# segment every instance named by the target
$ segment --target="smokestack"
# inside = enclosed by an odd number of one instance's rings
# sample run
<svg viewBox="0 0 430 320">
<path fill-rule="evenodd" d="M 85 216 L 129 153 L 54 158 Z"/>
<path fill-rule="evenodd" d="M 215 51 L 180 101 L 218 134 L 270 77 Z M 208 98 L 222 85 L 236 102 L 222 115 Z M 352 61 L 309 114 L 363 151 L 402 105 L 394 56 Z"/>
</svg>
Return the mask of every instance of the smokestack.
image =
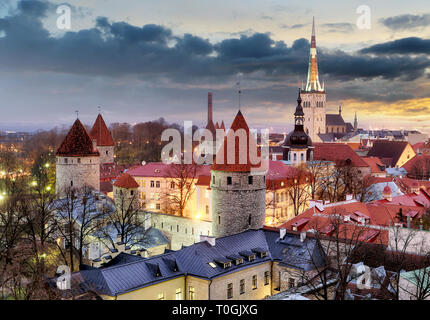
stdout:
<svg viewBox="0 0 430 320">
<path fill-rule="evenodd" d="M 210 91 L 208 94 L 208 124 L 212 122 L 213 122 L 213 109 L 212 98 L 212 94 Z"/>
</svg>

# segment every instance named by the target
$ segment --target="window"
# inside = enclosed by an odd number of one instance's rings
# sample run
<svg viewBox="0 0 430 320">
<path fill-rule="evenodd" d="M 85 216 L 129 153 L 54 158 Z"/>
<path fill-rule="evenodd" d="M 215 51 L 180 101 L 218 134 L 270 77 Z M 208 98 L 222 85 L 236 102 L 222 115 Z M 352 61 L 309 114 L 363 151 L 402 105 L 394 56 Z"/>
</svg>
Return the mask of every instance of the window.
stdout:
<svg viewBox="0 0 430 320">
<path fill-rule="evenodd" d="M 189 300 L 195 300 L 195 288 L 190 286 L 189 289 Z"/>
<path fill-rule="evenodd" d="M 269 285 L 269 271 L 266 271 L 264 274 L 264 285 Z"/>
<path fill-rule="evenodd" d="M 301 153 L 301 161 L 304 161 L 304 155 L 305 154 Z"/>
<path fill-rule="evenodd" d="M 210 206 L 206 205 L 206 210 L 205 208 L 206 212 L 205 210 L 207 216 L 209 213 L 209 207 Z"/>
<path fill-rule="evenodd" d="M 64 163 L 67 164 L 68 162 L 68 158 L 64 158 Z"/>
<path fill-rule="evenodd" d="M 134 195 L 134 191 L 132 190 L 130 190 L 130 195 L 133 196 Z"/>
<path fill-rule="evenodd" d="M 246 280 L 242 279 L 240 281 L 240 294 L 244 294 L 245 292 L 245 281 Z"/>
<path fill-rule="evenodd" d="M 156 205 L 156 209 L 159 210 L 161 209 L 161 207 L 160 203 L 157 203 Z"/>
<path fill-rule="evenodd" d="M 156 188 L 160 188 L 160 181 L 156 181 Z"/>
<path fill-rule="evenodd" d="M 77 161 L 78 164 L 82 163 L 81 162 L 81 158 L 78 158 Z"/>
<path fill-rule="evenodd" d="M 227 287 L 227 299 L 231 299 L 233 296 L 233 284 L 231 283 L 229 283 Z"/>
<path fill-rule="evenodd" d="M 110 152 L 106 151 L 106 155 L 110 154 L 108 153 Z"/>
<path fill-rule="evenodd" d="M 212 177 L 212 183 L 215 184 L 215 179 L 216 179 L 214 174 Z"/>
<path fill-rule="evenodd" d="M 177 225 L 177 232 L 179 232 L 179 225 Z"/>
<path fill-rule="evenodd" d="M 257 275 L 254 275 L 252 278 L 252 288 L 253 290 L 257 289 Z"/>
<path fill-rule="evenodd" d="M 221 224 L 221 218 L 222 217 L 218 216 L 218 224 Z"/>
<path fill-rule="evenodd" d="M 182 293 L 180 288 L 176 289 L 176 300 L 182 300 Z"/>
<path fill-rule="evenodd" d="M 70 184 L 71 186 L 72 188 L 73 186 L 73 182 L 72 180 Z"/>
<path fill-rule="evenodd" d="M 150 181 L 150 187 L 153 188 L 154 188 L 155 184 L 155 182 L 154 181 Z"/>
<path fill-rule="evenodd" d="M 227 177 L 227 185 L 231 185 L 232 183 L 232 177 Z"/>
<path fill-rule="evenodd" d="M 253 176 L 249 176 L 248 179 L 248 184 L 251 185 L 253 184 Z"/>
<path fill-rule="evenodd" d="M 293 155 L 294 159 L 295 162 L 297 159 L 297 155 L 295 152 Z"/>
<path fill-rule="evenodd" d="M 164 300 L 164 293 L 159 293 L 158 296 L 158 300 Z"/>
<path fill-rule="evenodd" d="M 175 188 L 175 182 L 171 182 L 170 184 L 170 188 L 173 189 Z"/>
</svg>

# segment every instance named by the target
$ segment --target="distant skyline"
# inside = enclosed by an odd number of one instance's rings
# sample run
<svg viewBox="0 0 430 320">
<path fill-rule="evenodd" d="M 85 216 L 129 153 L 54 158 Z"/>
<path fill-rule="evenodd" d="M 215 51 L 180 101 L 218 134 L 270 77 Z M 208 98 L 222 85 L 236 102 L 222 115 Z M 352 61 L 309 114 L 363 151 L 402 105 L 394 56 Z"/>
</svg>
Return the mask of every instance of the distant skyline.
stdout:
<svg viewBox="0 0 430 320">
<path fill-rule="evenodd" d="M 71 0 L 66 2 L 54 0 L 3 0 L 0 4 L 0 89 L 1 105 L 0 130 L 18 130 L 31 131 L 72 125 L 78 109 L 82 122 L 91 125 L 95 120 L 100 105 L 106 123 L 121 122 L 135 123 L 163 118 L 180 124 L 187 119 L 202 127 L 206 121 L 207 91 L 214 92 L 214 120 L 230 125 L 239 107 L 235 85 L 240 77 L 242 92 L 242 111 L 250 126 L 256 128 L 271 128 L 278 133 L 292 129 L 298 83 L 306 80 L 312 17 L 315 16 L 320 80 L 326 84 L 328 113 L 335 113 L 342 102 L 345 121 L 352 123 L 356 111 L 360 128 L 415 129 L 430 134 L 430 12 L 427 1 L 416 0 L 412 2 L 371 0 L 366 3 L 371 11 L 371 30 L 357 29 L 357 10 L 362 1 L 327 0 L 323 1 L 273 0 L 269 1 L 243 0 L 216 1 L 196 0 L 166 0 L 157 2 L 137 0 Z M 65 32 L 56 28 L 57 8 L 61 3 L 72 7 L 71 29 Z"/>
</svg>

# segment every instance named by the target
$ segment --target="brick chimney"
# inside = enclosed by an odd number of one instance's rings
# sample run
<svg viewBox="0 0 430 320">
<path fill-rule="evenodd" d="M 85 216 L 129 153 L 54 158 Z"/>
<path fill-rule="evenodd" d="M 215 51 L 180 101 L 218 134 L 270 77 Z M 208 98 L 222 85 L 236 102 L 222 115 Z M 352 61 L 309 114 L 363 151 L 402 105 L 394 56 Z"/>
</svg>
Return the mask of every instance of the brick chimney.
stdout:
<svg viewBox="0 0 430 320">
<path fill-rule="evenodd" d="M 208 124 L 212 122 L 213 122 L 213 109 L 212 98 L 212 94 L 210 91 L 208 94 Z"/>
</svg>

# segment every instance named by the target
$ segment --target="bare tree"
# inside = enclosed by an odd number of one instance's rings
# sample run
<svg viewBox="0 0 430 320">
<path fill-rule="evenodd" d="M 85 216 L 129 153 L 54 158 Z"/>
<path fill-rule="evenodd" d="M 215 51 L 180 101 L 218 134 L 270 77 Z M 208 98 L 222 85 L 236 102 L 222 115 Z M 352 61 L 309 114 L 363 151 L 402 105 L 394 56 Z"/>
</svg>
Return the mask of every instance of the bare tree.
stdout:
<svg viewBox="0 0 430 320">
<path fill-rule="evenodd" d="M 138 196 L 136 192 L 131 193 L 128 189 L 120 189 L 116 195 L 115 193 L 115 211 L 107 215 L 106 215 L 103 227 L 98 232 L 99 237 L 102 242 L 106 240 L 110 243 L 113 248 L 118 240 L 127 245 L 132 245 L 144 238 L 145 224 L 148 218 L 143 211 L 140 210 Z"/>
<path fill-rule="evenodd" d="M 186 207 L 195 190 L 195 180 L 197 176 L 198 165 L 194 164 L 184 164 L 170 164 L 167 182 L 167 187 L 163 195 L 163 199 L 165 203 L 166 210 L 180 216 L 184 216 Z"/>
<path fill-rule="evenodd" d="M 296 216 L 303 212 L 307 206 L 310 198 L 309 187 L 310 175 L 303 166 L 297 169 L 293 177 L 289 179 L 288 192 L 289 198 L 293 206 L 293 211 L 295 216 Z"/>
<path fill-rule="evenodd" d="M 97 200 L 92 188 L 86 186 L 78 190 L 70 188 L 66 191 L 64 197 L 56 201 L 56 206 L 58 231 L 61 238 L 65 240 L 64 250 L 59 246 L 67 263 L 72 271 L 75 270 L 74 258 L 77 257 L 79 265 L 83 264 L 85 256 L 84 251 L 88 246 L 90 237 L 96 234 L 99 229 L 103 226 L 104 220 L 109 212 L 105 207 L 98 207 Z"/>
</svg>

